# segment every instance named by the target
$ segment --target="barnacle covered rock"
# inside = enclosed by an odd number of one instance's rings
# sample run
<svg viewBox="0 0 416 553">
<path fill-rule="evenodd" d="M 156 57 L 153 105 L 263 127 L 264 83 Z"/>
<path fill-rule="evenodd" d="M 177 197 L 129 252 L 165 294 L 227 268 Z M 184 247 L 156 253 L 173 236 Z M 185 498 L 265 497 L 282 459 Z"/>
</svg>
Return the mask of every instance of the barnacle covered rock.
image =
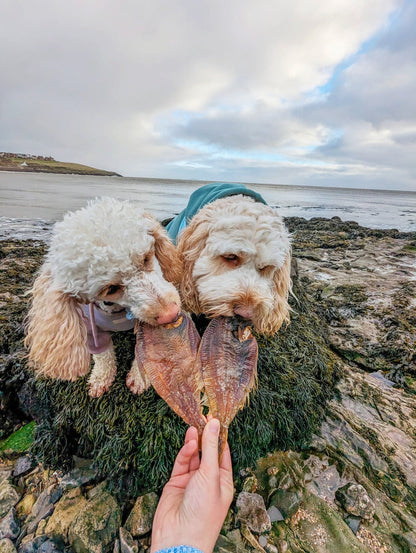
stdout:
<svg viewBox="0 0 416 553">
<path fill-rule="evenodd" d="M 188 424 L 196 427 L 201 435 L 206 422 L 203 416 L 200 401 L 200 394 L 203 385 L 201 375 L 199 358 L 197 354 L 200 338 L 192 319 L 182 313 L 175 322 L 157 326 L 153 326 L 143 323 L 137 325 L 136 357 L 139 370 L 145 373 L 158 394 L 162 397 L 171 408 L 178 415 Z"/>
</svg>

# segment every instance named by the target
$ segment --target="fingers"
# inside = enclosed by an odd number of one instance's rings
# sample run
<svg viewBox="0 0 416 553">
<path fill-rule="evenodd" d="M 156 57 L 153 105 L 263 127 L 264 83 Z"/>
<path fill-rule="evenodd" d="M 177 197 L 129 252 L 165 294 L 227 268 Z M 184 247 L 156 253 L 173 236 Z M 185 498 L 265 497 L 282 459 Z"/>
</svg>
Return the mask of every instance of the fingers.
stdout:
<svg viewBox="0 0 416 553">
<path fill-rule="evenodd" d="M 179 476 L 187 473 L 191 470 L 190 467 L 192 461 L 195 454 L 195 452 L 198 456 L 198 439 L 197 432 L 195 428 L 192 427 L 188 429 L 185 438 L 185 443 L 179 452 L 176 458 L 172 471 L 171 478 Z"/>
<path fill-rule="evenodd" d="M 232 475 L 232 464 L 230 450 L 228 443 L 227 441 L 226 443 L 220 464 L 220 468 L 226 471 L 231 473 L 231 477 Z"/>
<path fill-rule="evenodd" d="M 192 426 L 188 428 L 185 435 L 185 444 L 190 441 L 193 440 L 198 440 L 198 432 L 196 428 Z"/>
<path fill-rule="evenodd" d="M 219 471 L 218 458 L 218 440 L 220 425 L 218 419 L 210 419 L 207 423 L 204 429 L 202 437 L 202 453 L 200 467 L 206 474 L 213 473 Z"/>
</svg>

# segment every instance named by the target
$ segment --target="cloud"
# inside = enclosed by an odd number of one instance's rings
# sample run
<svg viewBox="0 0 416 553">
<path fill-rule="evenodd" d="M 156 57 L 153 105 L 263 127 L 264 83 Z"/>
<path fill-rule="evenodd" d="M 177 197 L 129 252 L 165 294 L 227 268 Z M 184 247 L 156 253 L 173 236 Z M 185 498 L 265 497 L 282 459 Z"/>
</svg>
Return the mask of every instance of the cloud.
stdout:
<svg viewBox="0 0 416 553">
<path fill-rule="evenodd" d="M 52 155 L 57 158 L 82 162 L 137 176 L 236 180 L 266 182 L 351 184 L 361 177 L 371 185 L 377 181 L 377 167 L 382 179 L 401 178 L 404 186 L 412 185 L 410 151 L 415 141 L 415 76 L 413 31 L 415 19 L 414 3 L 397 0 L 371 0 L 355 3 L 345 0 L 320 3 L 265 0 L 256 4 L 248 0 L 197 2 L 190 0 L 169 1 L 97 0 L 63 3 L 47 0 L 25 3 L 8 0 L 2 8 L 0 43 L 4 55 L 0 56 L 2 83 L 0 94 L 0 149 Z"/>
</svg>

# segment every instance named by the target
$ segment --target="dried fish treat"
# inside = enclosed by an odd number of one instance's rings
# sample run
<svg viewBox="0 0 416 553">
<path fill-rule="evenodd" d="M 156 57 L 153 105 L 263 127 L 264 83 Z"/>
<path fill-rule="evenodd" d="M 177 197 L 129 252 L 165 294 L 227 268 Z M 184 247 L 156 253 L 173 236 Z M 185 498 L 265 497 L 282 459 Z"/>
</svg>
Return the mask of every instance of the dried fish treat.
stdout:
<svg viewBox="0 0 416 553">
<path fill-rule="evenodd" d="M 213 319 L 209 324 L 202 338 L 199 351 L 204 389 L 209 402 L 209 414 L 219 419 L 221 424 L 219 444 L 221 457 L 227 438 L 229 425 L 239 410 L 243 408 L 248 398 L 250 392 L 256 384 L 258 349 L 257 341 L 251 332 L 251 328 L 247 321 L 239 317 L 220 317 Z"/>
<path fill-rule="evenodd" d="M 135 352 L 139 370 L 146 375 L 157 392 L 166 402 L 173 411 L 177 414 L 188 424 L 196 427 L 200 436 L 206 423 L 200 402 L 201 391 L 203 386 L 198 349 L 200 338 L 192 319 L 185 314 L 181 314 L 175 322 L 163 325 L 153 326 L 143 323 L 138 323 L 135 330 L 137 335 Z"/>
</svg>

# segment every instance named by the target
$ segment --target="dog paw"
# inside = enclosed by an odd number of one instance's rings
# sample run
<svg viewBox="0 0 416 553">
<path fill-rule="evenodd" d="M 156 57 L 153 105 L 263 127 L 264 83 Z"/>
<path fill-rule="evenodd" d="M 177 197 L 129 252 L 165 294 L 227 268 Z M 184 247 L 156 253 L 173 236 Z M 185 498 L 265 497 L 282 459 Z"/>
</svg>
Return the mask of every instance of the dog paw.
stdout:
<svg viewBox="0 0 416 553">
<path fill-rule="evenodd" d="M 101 383 L 90 383 L 88 393 L 90 397 L 94 398 L 98 398 L 102 396 L 109 388 L 109 386 L 106 386 Z"/>
<path fill-rule="evenodd" d="M 130 373 L 127 376 L 126 380 L 126 384 L 132 393 L 139 395 L 143 393 L 144 391 L 150 387 L 150 382 L 147 382 L 140 377 L 136 378 L 138 376 Z"/>
</svg>

